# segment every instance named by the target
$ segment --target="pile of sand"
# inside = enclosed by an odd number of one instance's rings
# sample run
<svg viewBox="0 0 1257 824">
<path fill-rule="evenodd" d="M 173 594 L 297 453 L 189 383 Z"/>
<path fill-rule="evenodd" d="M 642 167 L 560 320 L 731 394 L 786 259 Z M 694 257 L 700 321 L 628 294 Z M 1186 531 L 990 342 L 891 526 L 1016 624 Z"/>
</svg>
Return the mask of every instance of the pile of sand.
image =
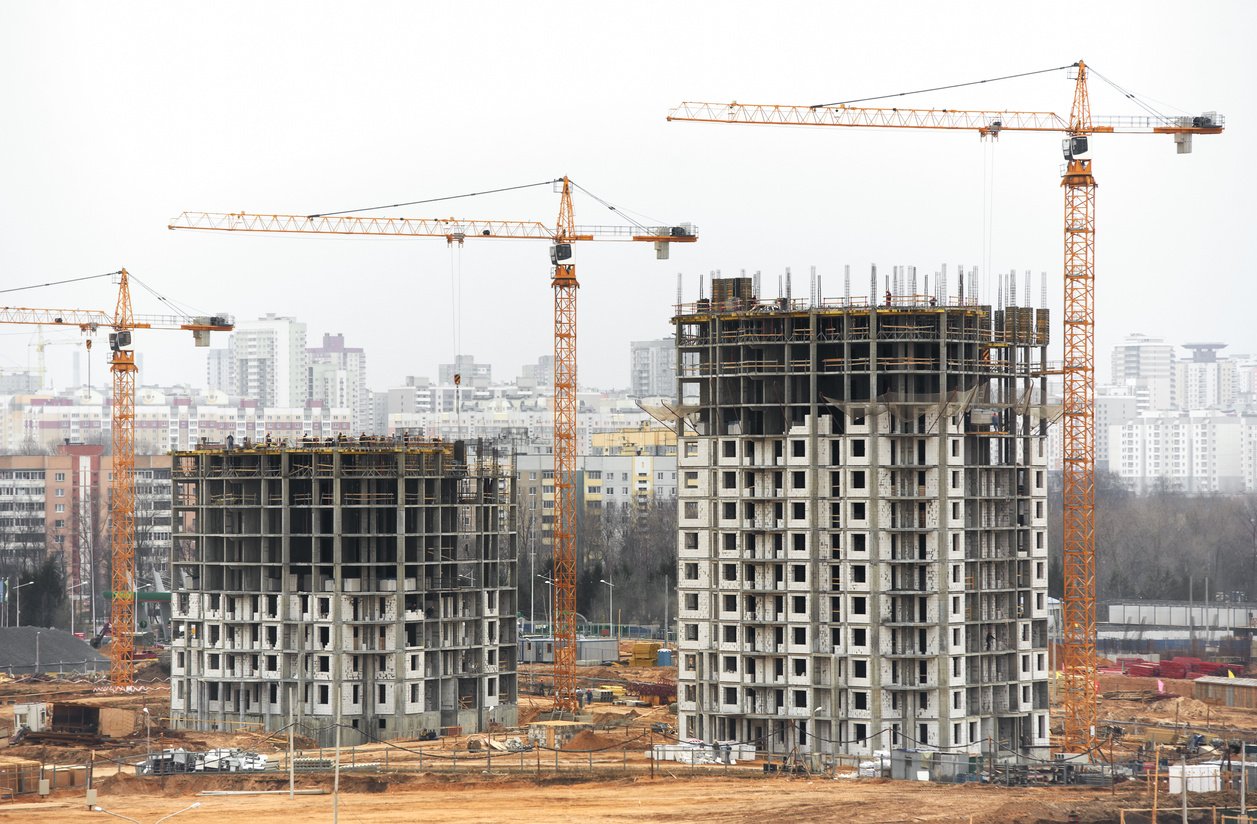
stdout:
<svg viewBox="0 0 1257 824">
<path fill-rule="evenodd" d="M 617 739 L 595 733 L 590 730 L 583 730 L 567 742 L 562 749 L 566 751 L 596 751 L 617 748 L 622 746 L 623 742 Z"/>
<path fill-rule="evenodd" d="M 1216 714 L 1215 710 L 1203 702 L 1193 698 L 1184 698 L 1177 699 L 1174 709 L 1178 718 L 1185 720 L 1203 720 Z"/>
</svg>

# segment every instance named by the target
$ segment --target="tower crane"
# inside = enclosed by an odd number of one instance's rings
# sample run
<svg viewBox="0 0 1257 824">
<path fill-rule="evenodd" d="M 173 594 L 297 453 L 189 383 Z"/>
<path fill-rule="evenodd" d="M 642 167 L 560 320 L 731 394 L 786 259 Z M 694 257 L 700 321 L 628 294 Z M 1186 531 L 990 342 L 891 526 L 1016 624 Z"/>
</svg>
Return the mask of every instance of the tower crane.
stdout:
<svg viewBox="0 0 1257 824">
<path fill-rule="evenodd" d="M 94 334 L 101 328 L 109 328 L 110 366 L 112 377 L 111 439 L 113 462 L 110 492 L 112 595 L 109 621 L 113 639 L 107 650 L 110 661 L 110 681 L 113 688 L 126 689 L 134 684 L 134 637 L 129 630 L 134 626 L 135 568 L 135 392 L 138 369 L 135 360 L 133 332 L 137 330 L 173 330 L 192 331 L 197 347 L 208 346 L 210 332 L 232 331 L 234 324 L 228 315 L 189 317 L 158 315 L 137 315 L 133 313 L 127 269 L 107 274 L 118 279 L 117 299 L 113 313 L 89 309 L 0 307 L 0 323 L 43 326 L 76 327 L 83 333 Z"/>
<path fill-rule="evenodd" d="M 655 244 L 657 259 L 667 259 L 671 243 L 694 243 L 697 239 L 696 228 L 687 224 L 663 227 L 629 226 L 587 226 L 575 225 L 570 178 L 546 182 L 561 185 L 558 217 L 553 227 L 537 221 L 472 220 L 350 216 L 346 213 L 304 216 L 272 214 L 183 212 L 168 225 L 170 229 L 396 237 L 436 237 L 461 246 L 468 239 L 525 239 L 550 241 L 553 298 L 554 403 L 553 408 L 555 511 L 553 525 L 553 610 L 555 711 L 573 713 L 578 709 L 576 617 L 576 553 L 577 317 L 577 280 L 571 245 L 577 242 L 602 241 L 646 242 Z"/>
<path fill-rule="evenodd" d="M 38 383 L 37 391 L 43 391 L 47 385 L 46 350 L 47 346 L 66 345 L 79 345 L 80 341 L 67 339 L 49 340 L 45 339 L 42 334 L 43 326 L 37 326 L 37 340 L 28 345 L 28 348 L 33 348 L 36 353 L 36 372 Z M 90 353 L 91 339 L 89 338 L 82 342 Z"/>
<path fill-rule="evenodd" d="M 1086 753 L 1096 746 L 1096 667 L 1094 483 L 1095 463 L 1094 379 L 1095 183 L 1088 139 L 1097 134 L 1171 134 L 1180 155 L 1191 151 L 1193 136 L 1221 134 L 1225 118 L 1211 112 L 1195 116 L 1164 116 L 1149 109 L 1148 117 L 1092 117 L 1088 87 L 1088 67 L 1082 60 L 1070 65 L 1027 75 L 1070 69 L 1075 83 L 1069 118 L 1051 112 L 857 107 L 847 104 L 882 98 L 812 106 L 684 102 L 670 112 L 667 120 L 745 125 L 822 126 L 975 131 L 983 138 L 995 139 L 1005 132 L 1054 132 L 1063 134 L 1064 168 L 1060 185 L 1064 192 L 1063 527 L 1063 615 L 1064 751 Z"/>
</svg>

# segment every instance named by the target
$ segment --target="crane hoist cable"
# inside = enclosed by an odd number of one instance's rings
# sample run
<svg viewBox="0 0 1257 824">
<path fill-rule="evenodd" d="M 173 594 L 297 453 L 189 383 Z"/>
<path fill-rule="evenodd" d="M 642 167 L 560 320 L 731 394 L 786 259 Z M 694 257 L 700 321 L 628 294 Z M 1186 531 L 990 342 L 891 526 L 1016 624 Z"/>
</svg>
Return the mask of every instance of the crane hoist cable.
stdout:
<svg viewBox="0 0 1257 824">
<path fill-rule="evenodd" d="M 468 193 L 377 206 L 325 212 L 305 216 L 309 218 L 327 217 L 388 208 L 396 208 L 480 196 L 543 186 L 549 186 L 561 181 L 557 180 L 547 180 L 541 182 Z"/>
<path fill-rule="evenodd" d="M 80 282 L 99 278 L 112 277 L 120 273 L 116 271 L 112 272 L 47 282 L 23 286 L 0 289 L 0 293 L 7 293 Z"/>
</svg>

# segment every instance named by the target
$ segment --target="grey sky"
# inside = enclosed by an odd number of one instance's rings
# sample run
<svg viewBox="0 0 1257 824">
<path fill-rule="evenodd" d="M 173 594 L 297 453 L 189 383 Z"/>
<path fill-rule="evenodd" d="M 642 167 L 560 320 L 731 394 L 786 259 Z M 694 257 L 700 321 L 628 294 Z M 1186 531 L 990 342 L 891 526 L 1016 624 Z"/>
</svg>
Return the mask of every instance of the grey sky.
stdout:
<svg viewBox="0 0 1257 824">
<path fill-rule="evenodd" d="M 869 266 L 982 263 L 983 170 L 994 167 L 992 265 L 1048 272 L 1052 306 L 1060 306 L 1061 205 L 1058 137 L 1009 134 L 993 150 L 969 134 L 705 126 L 664 122 L 668 108 L 682 100 L 817 103 L 1062 65 L 1080 57 L 1119 84 L 1190 112 L 1216 110 L 1228 116 L 1227 134 L 1196 139 L 1195 154 L 1177 157 L 1169 136 L 1098 136 L 1093 151 L 1099 190 L 1098 305 L 1100 354 L 1131 331 L 1230 342 L 1232 352 L 1257 352 L 1253 143 L 1256 11 L 1250 3 L 1096 3 L 1071 18 L 1069 4 L 958 3 L 530 3 L 107 3 L 7 2 L 0 6 L 0 212 L 5 286 L 126 268 L 190 306 L 250 318 L 269 311 L 297 315 L 317 335 L 338 330 L 369 351 L 372 385 L 379 389 L 411 373 L 430 374 L 453 354 L 450 253 L 441 241 L 218 236 L 165 230 L 167 219 L 185 209 L 311 213 L 527 183 L 567 174 L 611 202 L 663 220 L 696 222 L 703 238 L 660 263 L 646 244 L 587 244 L 579 249 L 581 383 L 626 386 L 629 340 L 665 335 L 679 271 L 691 300 L 698 272 L 763 269 L 766 288 L 787 265 L 799 276 L 816 264 L 828 295 L 840 294 L 843 263 L 865 284 Z M 462 350 L 492 362 L 504 377 L 550 350 L 551 308 L 546 244 L 528 241 L 469 242 L 461 254 Z M 1068 110 L 1072 87 L 1062 73 L 914 98 L 903 105 Z M 400 211 L 408 215 L 553 220 L 558 196 L 539 190 Z M 147 382 L 204 381 L 203 355 L 179 334 L 153 333 L 141 338 Z M 112 308 L 112 290 L 104 282 L 0 297 L 3 304 Z M 0 366 L 25 365 L 30 333 L 11 327 L 0 334 Z M 1095 114 L 1139 113 L 1097 78 L 1091 84 Z M 578 223 L 613 222 L 606 210 L 584 197 L 576 203 Z M 58 386 L 68 382 L 69 347 L 54 347 L 47 356 Z M 98 383 L 105 376 L 101 345 L 92 371 Z M 144 294 L 137 310 L 161 310 Z"/>
</svg>

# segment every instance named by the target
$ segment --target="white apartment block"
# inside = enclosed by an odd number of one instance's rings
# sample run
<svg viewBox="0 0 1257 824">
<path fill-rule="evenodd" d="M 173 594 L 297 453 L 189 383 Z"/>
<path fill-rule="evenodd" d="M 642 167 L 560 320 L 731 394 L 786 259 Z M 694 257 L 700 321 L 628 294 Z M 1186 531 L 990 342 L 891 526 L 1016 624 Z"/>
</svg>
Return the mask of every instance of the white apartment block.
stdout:
<svg viewBox="0 0 1257 824">
<path fill-rule="evenodd" d="M 1141 493 L 1163 488 L 1188 493 L 1231 493 L 1257 489 L 1245 469 L 1245 446 L 1251 442 L 1253 428 L 1257 419 L 1204 410 L 1189 412 L 1166 411 L 1145 413 L 1125 423 L 1110 425 L 1110 467 L 1135 491 Z"/>
<path fill-rule="evenodd" d="M 363 433 L 371 429 L 371 401 L 366 379 L 366 355 L 361 347 L 346 347 L 343 334 L 324 334 L 322 346 L 308 348 L 309 376 L 308 398 L 322 402 L 327 408 L 347 408 L 351 410 L 351 425 L 355 433 Z"/>
<path fill-rule="evenodd" d="M 1239 379 L 1238 362 L 1229 358 L 1216 356 L 1219 349 L 1225 348 L 1225 344 L 1190 343 L 1183 346 L 1193 353 L 1191 359 L 1176 361 L 1175 366 L 1175 394 L 1178 408 L 1189 411 L 1212 409 L 1234 410 L 1237 399 Z"/>
<path fill-rule="evenodd" d="M 139 454 L 163 454 L 171 450 L 193 448 L 199 440 L 221 441 L 230 436 L 237 442 L 267 438 L 294 440 L 304 435 L 323 438 L 359 434 L 352 426 L 352 411 L 347 408 L 331 408 L 314 401 L 298 407 L 262 407 L 250 399 L 234 399 L 221 392 L 200 393 L 187 387 L 164 388 L 143 387 L 136 393 L 136 449 Z M 111 409 L 108 396 L 97 392 L 70 391 L 57 396 L 20 396 L 8 399 L 3 411 L 4 419 L 2 448 L 17 453 L 53 449 L 66 442 L 106 444 L 110 441 Z"/>
<path fill-rule="evenodd" d="M 673 398 L 676 392 L 676 355 L 675 340 L 670 337 L 656 340 L 630 342 L 630 394 L 636 397 L 654 397 Z"/>
<path fill-rule="evenodd" d="M 1111 382 L 1116 385 L 1130 386 L 1139 399 L 1141 411 L 1174 408 L 1176 404 L 1174 380 L 1174 347 L 1160 338 L 1155 338 L 1140 334 L 1133 334 L 1113 349 Z"/>
<path fill-rule="evenodd" d="M 309 361 L 306 345 L 306 324 L 293 318 L 269 314 L 260 319 L 238 322 L 229 338 L 231 394 L 254 399 L 262 406 L 293 408 L 303 406 L 308 397 Z"/>
<path fill-rule="evenodd" d="M 472 441 L 476 439 L 514 441 L 521 447 L 526 443 L 553 445 L 553 419 L 552 400 L 548 397 L 508 399 L 505 394 L 511 387 L 501 387 L 504 393 L 489 401 L 470 401 L 458 409 L 389 413 L 386 434 L 412 433 L 452 440 L 458 439 Z M 578 395 L 577 432 L 577 454 L 591 454 L 594 434 L 636 427 L 648 420 L 648 415 L 626 397 L 583 392 Z"/>
</svg>

